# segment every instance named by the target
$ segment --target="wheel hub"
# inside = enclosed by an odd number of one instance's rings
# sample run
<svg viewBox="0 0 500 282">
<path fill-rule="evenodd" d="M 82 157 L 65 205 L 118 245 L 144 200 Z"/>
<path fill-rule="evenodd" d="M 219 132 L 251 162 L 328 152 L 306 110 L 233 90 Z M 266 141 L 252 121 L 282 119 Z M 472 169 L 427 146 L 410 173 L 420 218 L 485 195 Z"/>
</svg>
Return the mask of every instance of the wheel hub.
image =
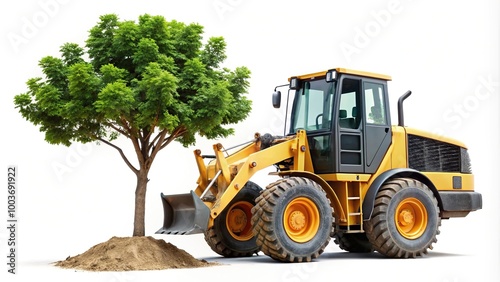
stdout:
<svg viewBox="0 0 500 282">
<path fill-rule="evenodd" d="M 408 198 L 401 201 L 396 208 L 394 215 L 395 224 L 398 231 L 405 238 L 410 240 L 417 239 L 424 233 L 427 227 L 428 215 L 425 206 L 421 201 L 416 198 Z"/>
<path fill-rule="evenodd" d="M 315 203 L 311 199 L 304 197 L 299 197 L 289 202 L 285 209 L 283 220 L 284 229 L 289 238 L 294 241 L 300 243 L 305 243 L 312 239 L 318 231 L 320 223 L 320 218 L 319 211 Z"/>
<path fill-rule="evenodd" d="M 290 227 L 294 230 L 298 231 L 302 229 L 306 226 L 306 218 L 304 214 L 302 212 L 298 211 L 295 211 L 291 213 L 290 218 Z"/>
<path fill-rule="evenodd" d="M 241 201 L 232 205 L 229 209 L 226 218 L 226 228 L 230 235 L 235 239 L 239 241 L 247 241 L 253 237 L 251 222 L 250 220 L 252 215 L 251 210 L 253 206 L 251 203 L 245 201 Z"/>
<path fill-rule="evenodd" d="M 230 226 L 232 232 L 240 232 L 243 230 L 247 223 L 247 217 L 245 213 L 245 212 L 240 209 L 235 209 L 231 210 L 228 216 L 229 216 L 229 228 Z"/>
<path fill-rule="evenodd" d="M 402 211 L 401 212 L 399 216 L 399 221 L 402 225 L 407 226 L 411 224 L 414 224 L 414 216 L 411 210 L 407 209 L 406 209 Z"/>
</svg>

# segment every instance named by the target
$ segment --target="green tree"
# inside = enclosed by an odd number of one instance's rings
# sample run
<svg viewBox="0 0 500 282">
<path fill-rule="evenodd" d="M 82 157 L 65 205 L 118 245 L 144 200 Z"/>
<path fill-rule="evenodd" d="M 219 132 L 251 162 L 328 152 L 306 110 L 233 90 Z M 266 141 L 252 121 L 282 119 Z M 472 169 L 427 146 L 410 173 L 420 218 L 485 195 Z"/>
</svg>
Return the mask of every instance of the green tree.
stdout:
<svg viewBox="0 0 500 282">
<path fill-rule="evenodd" d="M 251 109 L 251 102 L 245 95 L 249 85 L 250 72 L 245 66 L 231 70 L 220 66 L 226 58 L 225 51 L 226 44 L 223 37 L 212 37 L 203 42 L 203 27 L 198 24 L 185 24 L 174 20 L 169 22 L 162 16 L 141 15 L 137 21 L 121 21 L 114 13 L 100 16 L 100 21 L 90 30 L 85 49 L 74 43 L 66 43 L 60 48 L 61 58 L 47 56 L 38 61 L 45 78 L 32 78 L 27 81 L 28 91 L 14 97 L 15 106 L 25 119 L 40 127 L 48 143 L 69 145 L 73 142 L 100 142 L 116 149 L 126 164 L 137 176 L 133 236 L 145 236 L 145 199 L 149 171 L 157 154 L 175 139 L 185 146 L 194 144 L 196 134 L 210 139 L 229 136 L 234 130 L 227 125 L 238 123 L 247 117 Z M 135 151 L 136 162 L 125 155 L 124 151 L 113 142 L 122 135 L 129 139 Z"/>
</svg>

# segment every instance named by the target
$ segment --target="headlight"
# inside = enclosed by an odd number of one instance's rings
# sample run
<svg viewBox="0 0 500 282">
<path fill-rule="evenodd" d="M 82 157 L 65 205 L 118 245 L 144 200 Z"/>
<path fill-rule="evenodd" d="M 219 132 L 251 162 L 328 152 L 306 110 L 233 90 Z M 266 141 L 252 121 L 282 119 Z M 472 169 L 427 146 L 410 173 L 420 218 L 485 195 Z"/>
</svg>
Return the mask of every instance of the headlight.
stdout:
<svg viewBox="0 0 500 282">
<path fill-rule="evenodd" d="M 329 83 L 335 81 L 337 78 L 337 73 L 335 69 L 332 69 L 327 71 L 325 80 Z"/>
<path fill-rule="evenodd" d="M 291 77 L 290 80 L 290 84 L 289 88 L 295 90 L 300 88 L 299 81 L 300 80 L 296 77 Z"/>
</svg>

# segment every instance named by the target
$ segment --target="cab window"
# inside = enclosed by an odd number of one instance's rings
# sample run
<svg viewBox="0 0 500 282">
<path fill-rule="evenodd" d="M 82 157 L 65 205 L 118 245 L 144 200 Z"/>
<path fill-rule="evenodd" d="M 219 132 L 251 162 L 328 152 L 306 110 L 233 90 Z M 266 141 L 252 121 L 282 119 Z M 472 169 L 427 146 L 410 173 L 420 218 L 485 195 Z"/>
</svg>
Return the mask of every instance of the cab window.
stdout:
<svg viewBox="0 0 500 282">
<path fill-rule="evenodd" d="M 339 111 L 339 125 L 341 128 L 358 129 L 360 122 L 360 118 L 358 110 L 359 99 L 360 95 L 360 81 L 356 79 L 345 78 L 342 82 L 342 88 L 340 100 Z"/>
<path fill-rule="evenodd" d="M 327 130 L 331 128 L 331 116 L 333 105 L 334 83 L 328 83 L 323 79 L 317 79 L 319 80 L 304 81 L 301 89 L 297 90 L 294 101 L 294 106 L 292 112 L 292 125 L 290 129 L 290 133 L 294 133 L 299 129 L 304 129 L 308 131 L 321 130 Z"/>
<path fill-rule="evenodd" d="M 373 83 L 369 82 L 364 82 L 364 94 L 365 99 L 364 103 L 365 105 L 366 121 L 368 124 L 383 125 L 387 125 L 387 119 L 384 101 L 384 89 L 382 84 Z"/>
</svg>

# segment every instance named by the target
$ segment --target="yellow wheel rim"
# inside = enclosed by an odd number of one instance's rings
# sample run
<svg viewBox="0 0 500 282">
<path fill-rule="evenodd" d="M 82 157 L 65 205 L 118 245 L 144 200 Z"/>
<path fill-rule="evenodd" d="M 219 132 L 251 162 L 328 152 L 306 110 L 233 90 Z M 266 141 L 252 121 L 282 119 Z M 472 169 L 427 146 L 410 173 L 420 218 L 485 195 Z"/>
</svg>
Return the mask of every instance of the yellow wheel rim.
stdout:
<svg viewBox="0 0 500 282">
<path fill-rule="evenodd" d="M 251 222 L 251 216 L 252 218 L 251 210 L 253 206 L 252 204 L 244 201 L 240 201 L 232 205 L 229 209 L 226 218 L 226 226 L 228 231 L 233 238 L 239 241 L 247 241 L 253 237 Z"/>
<path fill-rule="evenodd" d="M 400 202 L 396 209 L 395 216 L 395 221 L 398 232 L 404 237 L 408 239 L 417 239 L 423 234 L 426 229 L 428 220 L 427 210 L 422 202 L 415 198 L 408 198 Z"/>
<path fill-rule="evenodd" d="M 289 238 L 298 243 L 305 243 L 312 239 L 316 234 L 319 228 L 320 222 L 320 217 L 318 209 L 314 202 L 308 198 L 300 197 L 293 200 L 286 206 L 283 219 L 285 231 Z"/>
</svg>

